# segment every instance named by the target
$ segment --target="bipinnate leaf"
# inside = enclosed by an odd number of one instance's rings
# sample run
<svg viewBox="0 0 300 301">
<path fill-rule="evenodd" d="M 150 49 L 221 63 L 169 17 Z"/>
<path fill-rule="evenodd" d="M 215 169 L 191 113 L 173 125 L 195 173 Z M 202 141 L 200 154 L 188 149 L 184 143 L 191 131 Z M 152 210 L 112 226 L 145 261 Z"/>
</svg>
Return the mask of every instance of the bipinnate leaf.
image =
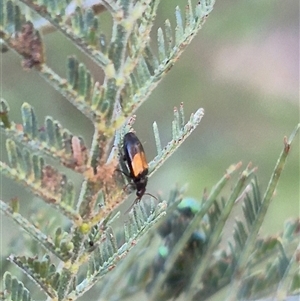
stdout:
<svg viewBox="0 0 300 301">
<path fill-rule="evenodd" d="M 1 300 L 14 301 L 34 301 L 31 297 L 30 293 L 27 288 L 25 288 L 23 283 L 19 281 L 16 277 L 12 276 L 9 272 L 5 272 L 3 276 L 3 281 L 4 285 L 3 292 L 0 292 L 0 294 Z"/>
</svg>

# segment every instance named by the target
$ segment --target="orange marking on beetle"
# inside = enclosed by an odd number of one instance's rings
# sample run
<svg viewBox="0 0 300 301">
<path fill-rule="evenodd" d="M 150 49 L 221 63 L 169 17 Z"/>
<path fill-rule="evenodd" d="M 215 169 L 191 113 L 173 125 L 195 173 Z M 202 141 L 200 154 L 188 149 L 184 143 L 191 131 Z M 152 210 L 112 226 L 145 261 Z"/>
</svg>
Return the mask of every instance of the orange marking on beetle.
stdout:
<svg viewBox="0 0 300 301">
<path fill-rule="evenodd" d="M 148 169 L 148 164 L 146 160 L 145 155 L 142 151 L 141 153 L 136 154 L 133 158 L 131 162 L 133 171 L 134 172 L 134 176 L 137 177 L 141 174 L 147 169 Z"/>
</svg>

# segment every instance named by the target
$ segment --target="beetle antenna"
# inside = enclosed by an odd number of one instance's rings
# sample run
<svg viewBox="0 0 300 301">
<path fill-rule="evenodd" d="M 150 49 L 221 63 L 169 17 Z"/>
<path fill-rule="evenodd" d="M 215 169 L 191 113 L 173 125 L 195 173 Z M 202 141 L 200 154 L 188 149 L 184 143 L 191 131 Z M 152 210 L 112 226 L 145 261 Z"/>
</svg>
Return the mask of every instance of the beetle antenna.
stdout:
<svg viewBox="0 0 300 301">
<path fill-rule="evenodd" d="M 137 202 L 138 201 L 139 201 L 142 199 L 137 197 L 132 204 L 125 212 L 124 214 L 126 214 L 130 212 L 130 211 Z M 153 195 L 149 193 L 145 193 L 144 195 L 148 195 L 152 197 L 156 200 L 158 201 L 157 197 L 156 197 Z M 128 186 L 130 184 L 129 182 Z"/>
<path fill-rule="evenodd" d="M 158 201 L 157 197 L 156 197 L 153 195 L 147 192 L 143 195 L 148 195 L 152 197 L 156 200 Z"/>
<path fill-rule="evenodd" d="M 130 211 L 137 202 L 137 200 L 139 200 L 141 199 L 137 197 L 131 205 L 125 212 L 124 214 L 126 214 L 130 212 Z"/>
</svg>

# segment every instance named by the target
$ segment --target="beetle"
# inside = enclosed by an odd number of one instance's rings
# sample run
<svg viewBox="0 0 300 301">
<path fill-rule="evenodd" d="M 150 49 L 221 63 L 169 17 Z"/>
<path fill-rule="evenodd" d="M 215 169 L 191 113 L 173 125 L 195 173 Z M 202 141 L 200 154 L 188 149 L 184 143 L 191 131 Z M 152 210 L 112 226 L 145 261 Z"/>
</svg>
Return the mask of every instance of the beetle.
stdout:
<svg viewBox="0 0 300 301">
<path fill-rule="evenodd" d="M 146 186 L 148 181 L 148 165 L 145 154 L 144 149 L 140 141 L 136 135 L 132 132 L 128 132 L 124 137 L 123 142 L 124 160 L 127 164 L 129 168 L 130 174 L 126 175 L 132 180 L 132 184 L 135 186 L 136 190 L 137 199 L 140 200 L 144 194 L 146 190 Z"/>
<path fill-rule="evenodd" d="M 160 273 L 164 273 L 166 269 L 165 265 L 174 248 L 183 235 L 186 235 L 186 231 L 195 216 L 201 209 L 201 205 L 198 200 L 191 198 L 184 198 L 177 206 L 176 210 L 174 210 L 167 215 L 167 219 L 163 220 L 156 230 L 163 240 L 154 259 L 147 266 L 149 269 L 149 280 L 146 286 L 146 292 L 151 294 L 158 278 Z M 164 281 L 163 285 L 164 289 L 160 296 L 160 300 L 176 299 L 181 293 L 187 289 L 197 267 L 197 263 L 204 252 L 208 242 L 205 230 L 208 224 L 208 220 L 204 217 L 199 224 L 199 225 L 190 235 L 189 239 L 184 246 L 181 246 L 181 250 L 179 254 L 177 254 L 176 259 L 173 263 L 172 268 L 168 269 L 168 274 Z"/>
<path fill-rule="evenodd" d="M 133 204 L 127 211 L 131 209 L 134 204 L 142 198 L 145 193 L 148 180 L 148 165 L 144 149 L 142 144 L 136 135 L 132 131 L 125 134 L 123 141 L 123 158 L 127 165 L 129 169 L 129 175 L 124 173 L 132 182 L 128 185 L 132 185 L 136 190 L 136 198 Z M 152 194 L 146 193 L 151 196 L 156 199 Z"/>
</svg>

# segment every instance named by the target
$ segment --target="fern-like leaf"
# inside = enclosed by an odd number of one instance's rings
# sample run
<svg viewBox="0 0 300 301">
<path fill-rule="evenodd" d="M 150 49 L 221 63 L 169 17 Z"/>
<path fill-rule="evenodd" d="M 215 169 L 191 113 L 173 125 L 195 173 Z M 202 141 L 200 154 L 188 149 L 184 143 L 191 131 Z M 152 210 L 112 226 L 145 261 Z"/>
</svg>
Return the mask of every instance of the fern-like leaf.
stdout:
<svg viewBox="0 0 300 301">
<path fill-rule="evenodd" d="M 7 301 L 11 300 L 12 301 L 34 301 L 31 297 L 30 293 L 27 288 L 25 288 L 23 283 L 19 281 L 16 277 L 12 276 L 9 272 L 5 272 L 4 276 L 3 274 L 4 291 L 0 293 L 1 300 Z"/>
</svg>

